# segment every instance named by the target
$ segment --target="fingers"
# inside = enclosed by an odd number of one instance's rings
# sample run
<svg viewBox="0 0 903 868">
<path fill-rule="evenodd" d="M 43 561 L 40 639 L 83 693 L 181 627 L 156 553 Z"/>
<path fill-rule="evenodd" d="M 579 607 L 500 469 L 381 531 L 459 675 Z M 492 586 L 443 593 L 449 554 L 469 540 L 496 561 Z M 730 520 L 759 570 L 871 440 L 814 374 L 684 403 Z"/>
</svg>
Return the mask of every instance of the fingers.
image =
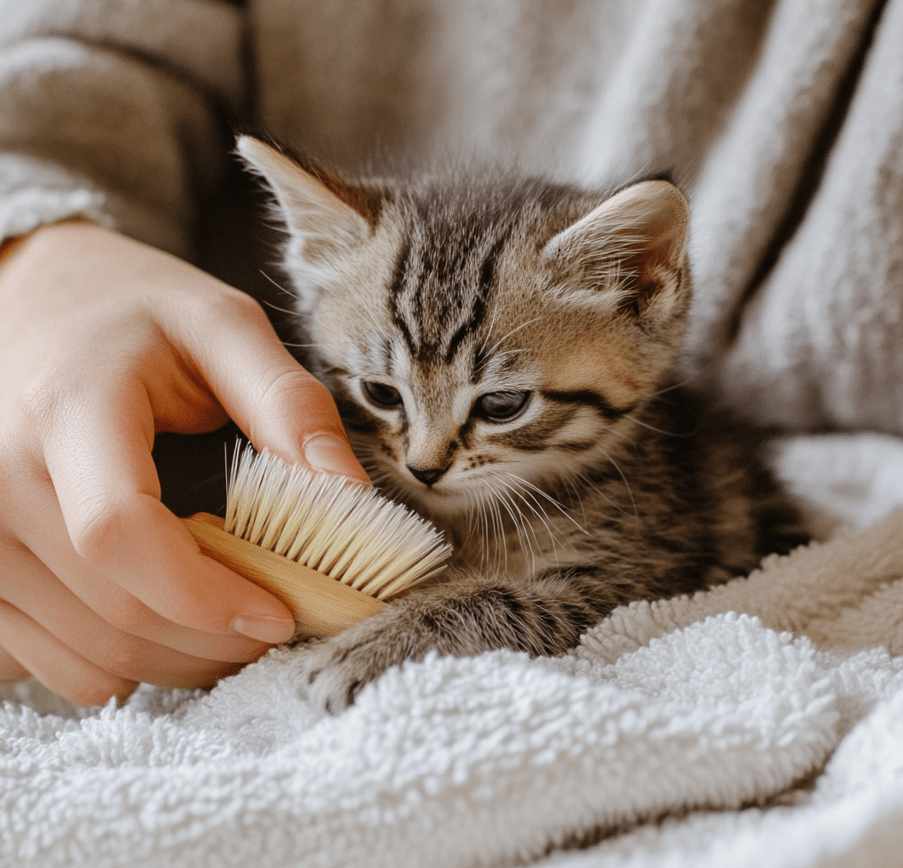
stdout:
<svg viewBox="0 0 903 868">
<path fill-rule="evenodd" d="M 147 442 L 148 407 L 142 409 L 143 391 L 136 386 L 133 395 L 105 395 L 90 402 L 67 402 L 43 436 L 44 462 L 52 480 L 57 507 L 48 494 L 43 503 L 32 493 L 29 526 L 18 527 L 19 537 L 57 575 L 82 597 L 90 592 L 94 577 L 80 559 L 168 621 L 196 630 L 244 636 L 273 645 L 287 640 L 294 632 L 294 619 L 286 607 L 271 595 L 212 560 L 201 555 L 197 544 L 177 519 L 160 502 L 156 472 Z M 229 650 L 245 660 L 252 649 L 246 646 Z M 63 523 L 70 543 L 60 534 Z M 131 630 L 148 626 L 132 623 Z"/>
<path fill-rule="evenodd" d="M 209 431 L 226 420 L 224 407 L 191 355 L 206 352 L 209 367 L 225 385 L 243 366 L 223 345 L 216 329 L 228 322 L 226 341 L 241 333 L 249 302 L 235 304 L 239 294 L 174 258 L 88 225 L 42 229 L 2 271 L 0 289 L 5 311 L 0 346 L 0 542 L 5 550 L 0 555 L 0 678 L 32 672 L 53 689 L 80 702 L 127 695 L 138 679 L 164 684 L 197 685 L 211 681 L 293 634 L 295 621 L 279 600 L 204 556 L 180 522 L 162 506 L 151 451 L 155 430 Z M 262 422 L 263 442 L 270 438 L 289 454 L 324 430 L 342 436 L 337 417 L 329 418 L 295 443 L 278 413 L 285 399 L 265 400 L 262 412 L 254 411 L 254 389 L 271 390 L 257 368 L 272 364 L 254 357 L 251 376 L 233 390 L 247 427 L 273 406 L 275 423 Z M 252 304 L 251 327 L 285 368 L 299 370 L 270 329 L 265 338 L 260 308 Z M 196 316 L 184 316 L 186 297 Z"/>
<path fill-rule="evenodd" d="M 200 373 L 234 421 L 246 432 L 257 447 L 267 446 L 286 460 L 307 465 L 312 469 L 336 473 L 369 484 L 367 475 L 353 454 L 334 402 L 327 389 L 295 361 L 279 340 L 259 305 L 247 297 L 239 294 L 217 310 L 218 321 L 205 323 L 205 341 L 195 341 L 187 350 L 198 365 Z"/>
<path fill-rule="evenodd" d="M 24 552 L 42 567 L 60 586 L 73 596 L 69 604 L 73 609 L 76 600 L 103 619 L 104 623 L 128 635 L 147 640 L 158 646 L 210 661 L 231 662 L 246 662 L 256 659 L 269 647 L 268 643 L 235 633 L 210 632 L 176 623 L 156 611 L 122 586 L 130 582 L 103 574 L 74 551 L 58 508 L 49 501 L 44 514 L 57 514 L 58 521 L 31 526 L 20 533 Z M 77 622 L 91 631 L 86 635 L 95 636 L 98 630 L 84 617 L 70 618 L 63 601 L 49 589 L 40 590 L 45 583 L 24 579 L 34 570 L 30 563 L 22 564 L 19 576 L 12 576 L 13 561 L 6 557 L 2 592 L 8 600 L 35 617 L 59 635 L 68 631 Z M 78 634 L 72 632 L 69 644 L 75 647 Z M 57 608 L 46 612 L 43 604 L 50 605 L 52 600 Z M 39 554 L 40 558 L 25 550 L 25 545 Z"/>
<path fill-rule="evenodd" d="M 2 648 L 0 648 L 0 683 L 9 683 L 21 680 L 28 677 L 30 673 Z"/>
<path fill-rule="evenodd" d="M 7 653 L 56 691 L 80 702 L 97 702 L 97 694 L 73 696 L 78 689 L 69 679 L 89 677 L 92 691 L 102 693 L 101 702 L 113 695 L 126 696 L 134 682 L 143 681 L 171 687 L 192 687 L 206 686 L 236 670 L 237 664 L 210 661 L 178 652 L 119 630 L 87 606 L 29 552 L 19 549 L 8 552 L 4 560 L 4 603 L 8 629 L 0 629 Z M 31 667 L 34 662 L 40 662 L 40 671 Z"/>
<path fill-rule="evenodd" d="M 123 700 L 133 692 L 137 684 L 104 671 L 72 651 L 44 628 L 10 604 L 0 601 L 0 629 L 9 655 L 25 670 L 54 692 L 79 704 L 92 705 L 105 703 L 112 695 Z"/>
</svg>

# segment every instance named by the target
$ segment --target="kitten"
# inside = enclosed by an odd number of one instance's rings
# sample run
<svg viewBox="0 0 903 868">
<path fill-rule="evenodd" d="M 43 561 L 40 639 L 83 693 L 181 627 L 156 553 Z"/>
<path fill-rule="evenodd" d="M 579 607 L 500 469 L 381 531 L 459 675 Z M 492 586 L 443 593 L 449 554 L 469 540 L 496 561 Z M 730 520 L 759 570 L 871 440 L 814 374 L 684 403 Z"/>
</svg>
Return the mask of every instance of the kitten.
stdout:
<svg viewBox="0 0 903 868">
<path fill-rule="evenodd" d="M 692 298 L 686 248 L 690 212 L 684 194 L 666 180 L 643 180 L 609 195 L 544 182 L 506 177 L 354 183 L 310 171 L 256 139 L 241 137 L 237 150 L 274 191 L 288 234 L 284 264 L 295 291 L 305 334 L 317 343 L 313 370 L 331 388 L 359 459 L 380 489 L 434 522 L 456 548 L 451 569 L 429 587 L 415 589 L 384 613 L 307 650 L 311 697 L 335 713 L 353 701 L 358 690 L 388 667 L 430 652 L 462 655 L 506 647 L 537 655 L 560 655 L 618 604 L 688 592 L 747 573 L 770 551 L 785 552 L 806 539 L 798 515 L 757 460 L 752 432 L 672 382 Z"/>
</svg>

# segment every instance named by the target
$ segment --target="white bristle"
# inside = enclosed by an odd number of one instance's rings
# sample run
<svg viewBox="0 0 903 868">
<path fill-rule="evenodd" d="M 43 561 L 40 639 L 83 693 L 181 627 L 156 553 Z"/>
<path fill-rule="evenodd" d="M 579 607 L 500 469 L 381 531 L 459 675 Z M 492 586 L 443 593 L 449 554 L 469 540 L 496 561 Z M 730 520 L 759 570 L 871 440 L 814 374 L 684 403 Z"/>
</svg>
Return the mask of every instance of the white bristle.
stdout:
<svg viewBox="0 0 903 868">
<path fill-rule="evenodd" d="M 402 505 L 383 498 L 373 489 L 351 484 L 339 476 L 315 473 L 286 463 L 264 449 L 259 455 L 250 445 L 237 451 L 227 477 L 226 531 L 311 568 L 383 601 L 440 572 L 452 549 L 432 525 Z"/>
</svg>

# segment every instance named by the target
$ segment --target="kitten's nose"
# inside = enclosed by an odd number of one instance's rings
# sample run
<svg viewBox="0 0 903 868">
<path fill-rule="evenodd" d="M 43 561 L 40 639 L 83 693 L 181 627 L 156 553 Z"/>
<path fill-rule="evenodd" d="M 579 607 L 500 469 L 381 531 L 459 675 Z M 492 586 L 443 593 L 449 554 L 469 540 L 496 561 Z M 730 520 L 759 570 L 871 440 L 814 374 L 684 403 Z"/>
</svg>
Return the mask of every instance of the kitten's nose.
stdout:
<svg viewBox="0 0 903 868">
<path fill-rule="evenodd" d="M 447 467 L 428 468 L 420 469 L 407 464 L 407 468 L 414 477 L 426 485 L 430 486 L 438 480 L 446 471 Z"/>
</svg>

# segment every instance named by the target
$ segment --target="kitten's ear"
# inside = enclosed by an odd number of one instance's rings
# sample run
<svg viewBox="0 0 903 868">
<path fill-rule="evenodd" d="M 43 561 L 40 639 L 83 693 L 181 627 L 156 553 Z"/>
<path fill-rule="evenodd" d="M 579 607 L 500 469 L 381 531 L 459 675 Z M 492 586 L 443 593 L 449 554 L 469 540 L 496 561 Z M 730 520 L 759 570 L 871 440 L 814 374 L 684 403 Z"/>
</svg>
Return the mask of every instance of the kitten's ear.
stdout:
<svg viewBox="0 0 903 868">
<path fill-rule="evenodd" d="M 253 137 L 241 135 L 237 141 L 237 150 L 250 169 L 264 178 L 278 201 L 287 227 L 294 239 L 300 243 L 300 253 L 306 259 L 314 261 L 335 252 L 351 248 L 367 238 L 371 230 L 372 206 L 360 192 L 331 176 L 316 176 L 276 149 Z"/>
<path fill-rule="evenodd" d="M 689 281 L 680 279 L 686 266 L 686 249 L 689 227 L 689 207 L 686 198 L 675 185 L 663 180 L 650 180 L 637 183 L 619 192 L 550 240 L 543 249 L 543 258 L 554 267 L 571 287 L 584 295 L 588 290 L 597 296 L 597 301 L 641 316 L 656 310 L 660 315 L 675 311 L 675 303 L 689 288 Z M 684 310 L 686 303 L 677 306 Z"/>
</svg>

